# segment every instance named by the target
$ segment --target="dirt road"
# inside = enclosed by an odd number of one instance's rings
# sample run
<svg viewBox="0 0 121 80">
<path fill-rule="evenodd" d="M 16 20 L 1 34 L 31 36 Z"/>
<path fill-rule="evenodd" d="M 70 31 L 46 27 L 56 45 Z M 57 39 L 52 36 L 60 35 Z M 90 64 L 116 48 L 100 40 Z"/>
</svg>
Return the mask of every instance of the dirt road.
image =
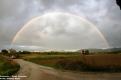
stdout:
<svg viewBox="0 0 121 80">
<path fill-rule="evenodd" d="M 19 80 L 121 80 L 121 73 L 96 73 L 88 72 L 90 73 L 86 72 L 78 72 L 78 73 L 76 72 L 62 71 L 54 69 L 49 67 L 41 66 L 37 64 L 35 64 L 31 62 L 25 61 L 21 59 L 16 59 L 15 61 L 20 64 L 21 67 L 20 70 L 16 75 L 22 76 L 26 76 L 28 77 L 24 77 Z"/>
</svg>

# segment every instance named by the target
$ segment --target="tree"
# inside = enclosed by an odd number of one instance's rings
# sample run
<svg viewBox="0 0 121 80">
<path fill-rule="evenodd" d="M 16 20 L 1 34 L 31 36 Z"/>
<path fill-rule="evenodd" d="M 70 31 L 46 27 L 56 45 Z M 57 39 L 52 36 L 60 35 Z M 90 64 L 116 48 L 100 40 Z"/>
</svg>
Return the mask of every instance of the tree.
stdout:
<svg viewBox="0 0 121 80">
<path fill-rule="evenodd" d="M 89 50 L 83 49 L 82 48 L 81 53 L 84 55 L 89 55 Z"/>
<path fill-rule="evenodd" d="M 116 2 L 119 6 L 121 10 L 121 0 L 116 0 Z"/>
<path fill-rule="evenodd" d="M 11 55 L 12 54 L 16 54 L 16 50 L 14 49 L 9 49 Z"/>
<path fill-rule="evenodd" d="M 18 51 L 17 54 L 30 54 L 32 52 L 26 51 Z"/>
<path fill-rule="evenodd" d="M 0 51 L 3 53 L 8 53 L 8 50 L 4 49 Z"/>
</svg>

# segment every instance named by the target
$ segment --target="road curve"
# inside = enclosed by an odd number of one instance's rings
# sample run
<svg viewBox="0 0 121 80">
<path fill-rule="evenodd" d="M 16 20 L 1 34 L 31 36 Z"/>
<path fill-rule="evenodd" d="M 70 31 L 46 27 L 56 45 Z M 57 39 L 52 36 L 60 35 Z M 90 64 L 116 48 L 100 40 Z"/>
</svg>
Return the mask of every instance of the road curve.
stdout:
<svg viewBox="0 0 121 80">
<path fill-rule="evenodd" d="M 28 77 L 24 77 L 19 80 L 121 80 L 121 73 L 96 73 L 88 72 L 90 73 L 86 72 L 76 72 L 62 71 L 58 70 L 48 67 L 43 66 L 30 62 L 20 59 L 15 59 L 16 62 L 20 64 L 21 68 L 20 69 L 16 75 L 21 76 L 26 76 Z"/>
</svg>

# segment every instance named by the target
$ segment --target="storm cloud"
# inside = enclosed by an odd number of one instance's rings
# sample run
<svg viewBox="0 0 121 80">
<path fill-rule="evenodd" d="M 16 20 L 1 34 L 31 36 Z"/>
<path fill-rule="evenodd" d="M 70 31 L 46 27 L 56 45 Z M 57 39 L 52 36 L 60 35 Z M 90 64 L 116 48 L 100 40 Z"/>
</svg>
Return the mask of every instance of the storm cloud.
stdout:
<svg viewBox="0 0 121 80">
<path fill-rule="evenodd" d="M 10 45 L 12 40 L 15 35 L 23 26 L 25 24 L 31 19 L 34 17 L 39 16 L 40 16 L 49 12 L 65 12 L 76 15 L 80 16 L 88 20 L 92 23 L 96 25 L 97 27 L 103 34 L 107 40 L 111 48 L 112 47 L 121 47 L 121 36 L 120 38 L 121 32 L 121 13 L 120 8 L 116 5 L 116 1 L 114 0 L 9 0 L 0 0 L 0 44 L 1 48 L 6 45 Z M 61 33 L 61 31 L 57 31 L 57 33 Z"/>
</svg>

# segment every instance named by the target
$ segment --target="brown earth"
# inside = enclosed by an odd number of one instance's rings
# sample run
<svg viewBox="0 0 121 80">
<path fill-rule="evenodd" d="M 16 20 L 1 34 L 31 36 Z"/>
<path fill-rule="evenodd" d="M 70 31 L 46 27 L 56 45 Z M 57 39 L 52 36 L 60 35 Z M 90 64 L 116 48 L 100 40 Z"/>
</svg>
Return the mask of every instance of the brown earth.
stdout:
<svg viewBox="0 0 121 80">
<path fill-rule="evenodd" d="M 93 67 L 108 67 L 121 68 L 121 54 L 100 54 L 102 55 L 96 54 L 98 55 L 86 55 L 82 56 L 82 60 L 84 63 Z"/>
</svg>

